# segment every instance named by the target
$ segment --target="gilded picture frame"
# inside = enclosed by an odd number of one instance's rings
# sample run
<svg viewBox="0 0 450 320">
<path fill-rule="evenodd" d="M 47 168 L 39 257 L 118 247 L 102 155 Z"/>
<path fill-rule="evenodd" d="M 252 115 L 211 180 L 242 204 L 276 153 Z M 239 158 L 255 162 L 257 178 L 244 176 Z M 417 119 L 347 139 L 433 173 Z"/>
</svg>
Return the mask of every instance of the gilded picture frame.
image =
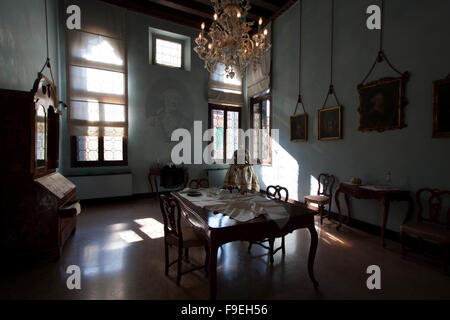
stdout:
<svg viewBox="0 0 450 320">
<path fill-rule="evenodd" d="M 358 110 L 360 114 L 360 121 L 358 130 L 363 132 L 370 131 L 375 131 L 382 132 L 386 130 L 390 130 L 401 129 L 407 126 L 404 121 L 404 109 L 407 103 L 405 96 L 405 89 L 408 78 L 408 73 L 405 73 L 403 76 L 395 78 L 385 78 L 371 82 L 365 85 L 359 85 L 358 88 L 360 103 Z"/>
<path fill-rule="evenodd" d="M 337 140 L 342 139 L 342 106 L 338 105 L 333 106 L 321 109 L 318 110 L 318 139 L 322 141 Z"/>
<path fill-rule="evenodd" d="M 308 137 L 308 117 L 307 113 L 302 113 L 304 114 L 297 114 L 290 117 L 290 140 L 293 142 L 303 142 L 307 141 Z"/>
</svg>

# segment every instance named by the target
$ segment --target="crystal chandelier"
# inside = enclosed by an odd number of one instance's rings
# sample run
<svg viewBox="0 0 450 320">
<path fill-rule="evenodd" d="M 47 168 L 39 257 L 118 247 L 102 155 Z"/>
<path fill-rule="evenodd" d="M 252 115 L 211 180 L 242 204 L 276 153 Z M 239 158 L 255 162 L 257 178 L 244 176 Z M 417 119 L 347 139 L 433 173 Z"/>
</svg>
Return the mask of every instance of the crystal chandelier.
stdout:
<svg viewBox="0 0 450 320">
<path fill-rule="evenodd" d="M 214 72 L 218 63 L 225 65 L 225 71 L 227 78 L 233 78 L 239 70 L 239 76 L 243 75 L 247 66 L 251 63 L 259 63 L 265 51 L 270 48 L 270 40 L 267 38 L 268 32 L 265 28 L 261 33 L 262 22 L 262 18 L 259 19 L 257 33 L 251 36 L 249 33 L 251 30 L 254 22 L 247 22 L 246 19 L 250 5 L 248 0 L 210 0 L 213 4 L 215 12 L 213 16 L 214 20 L 208 32 L 205 31 L 205 23 L 203 22 L 201 26 L 201 31 L 195 40 L 196 46 L 194 50 L 201 59 L 205 61 L 205 67 L 210 73 Z"/>
</svg>

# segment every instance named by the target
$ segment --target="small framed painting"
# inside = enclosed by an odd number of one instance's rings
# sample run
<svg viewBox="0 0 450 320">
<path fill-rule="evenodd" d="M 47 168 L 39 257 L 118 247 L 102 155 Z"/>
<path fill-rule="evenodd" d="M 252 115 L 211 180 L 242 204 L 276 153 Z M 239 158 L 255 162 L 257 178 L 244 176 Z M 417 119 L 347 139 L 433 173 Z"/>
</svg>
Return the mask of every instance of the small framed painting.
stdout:
<svg viewBox="0 0 450 320">
<path fill-rule="evenodd" d="M 304 114 L 297 114 L 290 117 L 290 137 L 291 141 L 296 142 L 300 142 L 307 141 L 308 135 L 308 117 L 306 113 L 302 113 Z"/>
<path fill-rule="evenodd" d="M 438 80 L 433 82 L 433 114 L 432 133 L 433 138 L 446 137 L 450 137 L 450 74 L 446 79 Z"/>
<path fill-rule="evenodd" d="M 318 110 L 318 136 L 319 140 L 335 140 L 342 139 L 342 106 L 336 105 L 338 106 L 334 106 Z"/>
<path fill-rule="evenodd" d="M 408 77 L 406 72 L 404 77 L 392 78 L 386 78 L 372 82 L 366 85 L 359 85 L 358 88 L 360 100 L 360 105 L 358 110 L 360 114 L 360 122 L 358 130 L 363 131 L 377 131 L 381 132 L 387 130 L 401 129 L 405 127 L 404 118 L 404 108 L 406 104 L 405 93 L 405 87 Z"/>
</svg>

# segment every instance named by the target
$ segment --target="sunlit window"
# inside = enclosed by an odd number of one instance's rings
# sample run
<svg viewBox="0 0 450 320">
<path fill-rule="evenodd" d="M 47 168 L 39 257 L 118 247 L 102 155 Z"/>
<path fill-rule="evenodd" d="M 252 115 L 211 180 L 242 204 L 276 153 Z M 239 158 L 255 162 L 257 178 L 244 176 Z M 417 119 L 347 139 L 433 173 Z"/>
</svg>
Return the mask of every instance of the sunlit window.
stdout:
<svg viewBox="0 0 450 320">
<path fill-rule="evenodd" d="M 210 119 L 210 127 L 213 131 L 213 159 L 220 160 L 232 159 L 234 151 L 238 149 L 239 139 L 238 141 L 239 134 L 238 130 L 240 127 L 240 108 L 236 107 L 223 106 L 209 105 Z"/>
<path fill-rule="evenodd" d="M 93 38 L 87 40 L 88 42 L 88 48 L 84 51 L 87 51 L 82 55 L 84 59 L 92 61 L 110 64 L 117 65 L 123 65 L 123 59 L 119 57 L 119 53 L 115 50 L 110 41 L 105 40 L 105 38 L 99 36 L 89 35 Z"/>
<path fill-rule="evenodd" d="M 183 63 L 182 59 L 183 45 L 181 42 L 165 40 L 163 39 L 157 38 L 155 39 L 154 58 L 154 63 L 167 66 L 178 68 L 182 68 Z"/>
<path fill-rule="evenodd" d="M 119 35 L 112 37 L 114 30 L 110 30 L 103 34 L 97 34 L 93 32 L 79 31 L 68 31 L 68 48 L 70 111 L 69 123 L 68 127 L 72 145 L 72 166 L 95 166 L 126 165 L 127 105 L 126 89 L 125 42 Z M 87 31 L 90 25 L 85 25 Z"/>
<path fill-rule="evenodd" d="M 270 95 L 268 92 L 256 97 L 252 98 L 250 107 L 251 127 L 253 129 L 260 129 L 253 131 L 252 142 L 252 156 L 258 163 L 265 164 L 272 164 L 271 143 L 271 123 L 272 119 L 271 108 L 271 100 Z"/>
</svg>

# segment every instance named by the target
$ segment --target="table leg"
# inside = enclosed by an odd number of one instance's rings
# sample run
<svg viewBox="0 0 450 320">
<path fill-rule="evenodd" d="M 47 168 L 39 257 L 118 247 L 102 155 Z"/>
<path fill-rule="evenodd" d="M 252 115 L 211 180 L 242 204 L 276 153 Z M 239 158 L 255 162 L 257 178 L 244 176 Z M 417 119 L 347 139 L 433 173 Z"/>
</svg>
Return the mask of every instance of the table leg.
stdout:
<svg viewBox="0 0 450 320">
<path fill-rule="evenodd" d="M 150 173 L 148 176 L 148 180 L 150 185 L 151 191 L 152 194 L 153 192 L 153 187 L 152 178 L 151 180 L 152 176 Z"/>
<path fill-rule="evenodd" d="M 217 292 L 217 255 L 218 247 L 213 244 L 210 245 L 209 264 L 209 272 L 210 298 L 212 300 L 216 300 Z"/>
<path fill-rule="evenodd" d="M 343 220 L 340 204 L 339 197 L 341 191 L 340 188 L 338 188 L 335 194 L 335 203 L 338 210 L 339 219 L 339 223 L 337 227 L 338 230 L 341 227 Z"/>
<path fill-rule="evenodd" d="M 350 221 L 350 210 L 349 203 L 348 194 L 344 194 L 344 197 L 347 210 L 347 216 L 346 223 L 348 224 Z"/>
<path fill-rule="evenodd" d="M 318 235 L 314 225 L 313 225 L 308 228 L 311 236 L 311 241 L 309 253 L 308 258 L 308 270 L 309 276 L 315 287 L 319 287 L 319 284 L 316 280 L 314 274 L 314 269 L 313 271 L 315 257 L 317 249 L 318 241 Z"/>
<path fill-rule="evenodd" d="M 383 247 L 386 247 L 385 238 L 385 230 L 387 222 L 388 217 L 388 213 L 390 205 L 390 203 L 388 199 L 385 198 L 387 197 L 383 197 L 381 201 L 383 209 L 382 224 L 381 233 L 382 243 Z"/>
<path fill-rule="evenodd" d="M 157 196 L 159 199 L 159 191 L 157 181 L 158 183 L 157 177 L 158 176 L 154 175 L 154 182 Z"/>
</svg>

